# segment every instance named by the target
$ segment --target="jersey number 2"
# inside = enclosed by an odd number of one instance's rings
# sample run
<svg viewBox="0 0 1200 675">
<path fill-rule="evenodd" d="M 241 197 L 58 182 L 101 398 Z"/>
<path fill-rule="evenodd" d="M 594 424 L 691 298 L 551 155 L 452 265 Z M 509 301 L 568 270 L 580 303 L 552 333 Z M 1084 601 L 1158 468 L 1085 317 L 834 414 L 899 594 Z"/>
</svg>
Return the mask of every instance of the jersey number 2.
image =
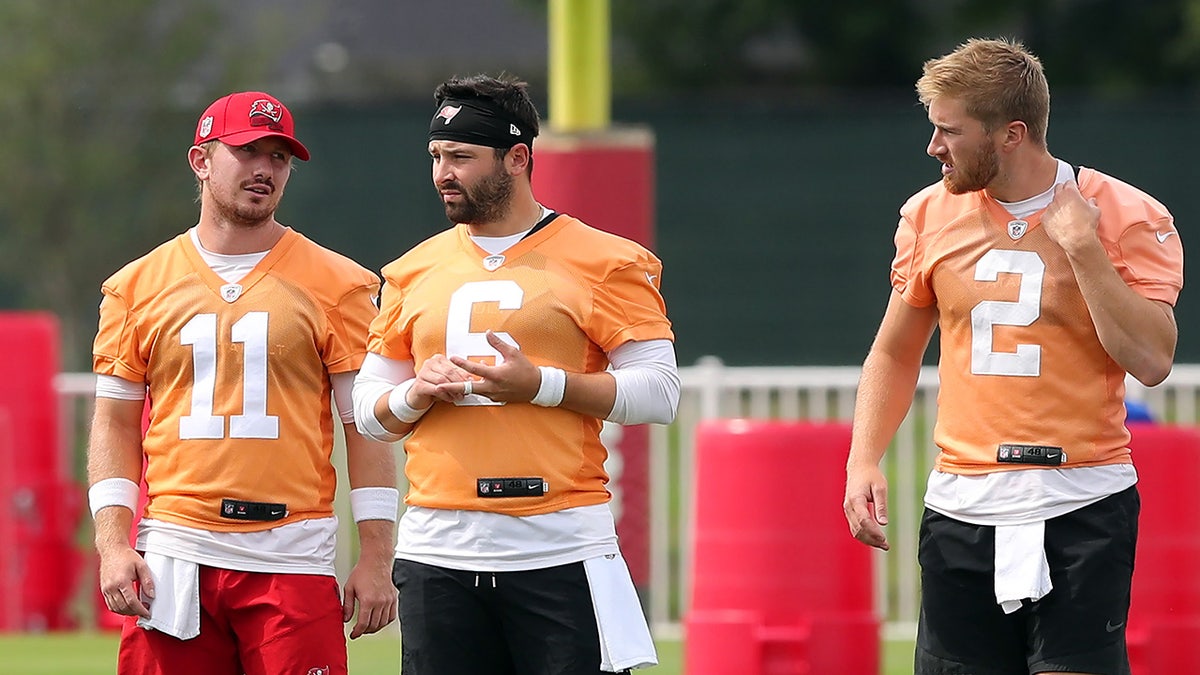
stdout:
<svg viewBox="0 0 1200 675">
<path fill-rule="evenodd" d="M 1042 288 L 1045 264 L 1037 254 L 1029 251 L 1003 250 L 989 250 L 978 262 L 975 269 L 975 280 L 994 282 L 1002 272 L 1021 276 L 1017 301 L 981 301 L 972 310 L 972 340 L 971 373 L 977 375 L 993 375 L 1035 377 L 1040 375 L 1041 346 L 1034 344 L 1018 344 L 1015 352 L 993 352 L 993 326 L 1029 326 L 1040 317 Z"/>
<path fill-rule="evenodd" d="M 242 415 L 232 415 L 229 420 L 229 438 L 279 439 L 279 417 L 266 414 L 268 312 L 249 312 L 231 326 L 231 341 L 244 344 L 243 393 Z M 217 314 L 208 313 L 196 315 L 186 323 L 180 333 L 181 344 L 193 346 L 193 377 L 191 414 L 180 418 L 179 433 L 181 440 L 225 438 L 225 417 L 213 415 L 217 364 Z"/>
</svg>

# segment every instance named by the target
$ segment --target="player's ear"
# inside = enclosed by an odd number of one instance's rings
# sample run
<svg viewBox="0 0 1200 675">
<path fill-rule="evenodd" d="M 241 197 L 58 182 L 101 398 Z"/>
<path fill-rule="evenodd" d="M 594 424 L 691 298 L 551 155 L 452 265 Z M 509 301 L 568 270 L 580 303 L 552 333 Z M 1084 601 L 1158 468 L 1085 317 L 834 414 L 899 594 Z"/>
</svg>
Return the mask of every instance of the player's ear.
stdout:
<svg viewBox="0 0 1200 675">
<path fill-rule="evenodd" d="M 188 152 L 188 162 L 197 179 L 202 181 L 207 179 L 210 171 L 210 155 L 205 149 L 199 146 L 192 146 Z"/>
<path fill-rule="evenodd" d="M 517 175 L 525 173 L 530 162 L 531 154 L 529 146 L 524 143 L 518 143 L 510 148 L 505 156 L 505 162 L 507 171 L 512 175 Z"/>
<path fill-rule="evenodd" d="M 1014 120 L 1005 125 L 1005 132 L 1004 145 L 1008 147 L 1015 147 L 1027 138 L 1028 134 L 1028 128 L 1025 122 L 1018 120 Z"/>
</svg>

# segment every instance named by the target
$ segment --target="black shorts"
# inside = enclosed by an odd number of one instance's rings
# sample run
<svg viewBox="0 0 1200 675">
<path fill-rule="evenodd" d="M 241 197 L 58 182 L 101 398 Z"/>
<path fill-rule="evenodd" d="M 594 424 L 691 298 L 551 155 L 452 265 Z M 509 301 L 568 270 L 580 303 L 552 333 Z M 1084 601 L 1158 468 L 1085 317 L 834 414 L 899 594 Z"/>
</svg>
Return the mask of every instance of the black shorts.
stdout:
<svg viewBox="0 0 1200 675">
<path fill-rule="evenodd" d="M 399 559 L 394 562 L 393 581 L 399 591 L 399 622 L 401 631 L 402 675 L 599 675 L 601 659 L 597 624 L 583 562 L 537 570 L 499 573 L 481 573 L 449 569 Z"/>
<path fill-rule="evenodd" d="M 915 675 L 1025 675 L 1042 672 L 1081 672 L 1105 675 L 1128 675 L 1129 669 L 1124 627 L 1128 615 L 1140 500 L 1135 486 L 1090 505 L 1045 522 L 1045 547 L 1053 590 L 1038 601 L 1028 601 L 1012 614 L 1004 614 L 994 595 L 994 527 L 968 524 L 926 509 L 921 525 L 918 556 L 921 567 L 922 595 L 914 669 Z"/>
</svg>

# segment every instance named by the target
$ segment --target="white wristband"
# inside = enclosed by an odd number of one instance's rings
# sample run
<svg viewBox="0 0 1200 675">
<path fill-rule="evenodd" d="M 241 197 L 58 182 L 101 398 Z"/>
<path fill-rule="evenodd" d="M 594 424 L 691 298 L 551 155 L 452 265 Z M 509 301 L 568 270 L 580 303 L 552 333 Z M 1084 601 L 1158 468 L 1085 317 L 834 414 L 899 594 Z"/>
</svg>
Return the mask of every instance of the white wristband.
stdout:
<svg viewBox="0 0 1200 675">
<path fill-rule="evenodd" d="M 93 519 L 101 509 L 111 506 L 124 506 L 136 514 L 140 491 L 140 486 L 127 478 L 115 477 L 101 480 L 90 487 L 88 491 L 89 504 Z"/>
<path fill-rule="evenodd" d="M 423 409 L 416 409 L 408 405 L 406 397 L 408 392 L 416 382 L 415 377 L 395 386 L 388 396 L 388 409 L 402 422 L 410 424 L 419 420 L 432 405 Z"/>
<path fill-rule="evenodd" d="M 563 369 L 547 366 L 538 366 L 541 374 L 541 381 L 538 391 L 531 401 L 532 404 L 545 407 L 555 407 L 561 404 L 565 393 L 566 374 Z"/>
<path fill-rule="evenodd" d="M 364 487 L 351 490 L 349 494 L 350 509 L 355 522 L 366 520 L 381 520 L 396 521 L 400 494 L 397 489 L 385 487 Z"/>
</svg>

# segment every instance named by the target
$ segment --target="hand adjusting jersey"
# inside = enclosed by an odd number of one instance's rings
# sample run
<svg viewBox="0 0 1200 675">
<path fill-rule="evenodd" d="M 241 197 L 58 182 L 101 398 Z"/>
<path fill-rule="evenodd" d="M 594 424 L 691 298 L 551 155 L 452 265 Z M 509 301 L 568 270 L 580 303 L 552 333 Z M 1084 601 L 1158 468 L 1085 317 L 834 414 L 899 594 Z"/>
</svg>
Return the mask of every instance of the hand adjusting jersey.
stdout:
<svg viewBox="0 0 1200 675">
<path fill-rule="evenodd" d="M 911 306 L 938 305 L 941 339 L 939 410 L 933 438 L 940 451 L 935 469 L 946 473 L 973 474 L 1031 467 L 997 464 L 997 445 L 1004 443 L 1061 446 L 1068 457 L 1062 468 L 1130 463 L 1129 433 L 1124 424 L 1125 371 L 1105 353 L 1065 253 L 1040 227 L 1041 212 L 1017 220 L 983 191 L 953 195 L 938 182 L 915 195 L 902 207 L 891 274 L 893 286 Z M 1167 208 L 1138 189 L 1086 167 L 1077 176 L 1082 196 L 1095 199 L 1101 211 L 1098 235 L 1120 277 L 1139 295 L 1174 305 L 1182 285 L 1182 246 Z"/>
<path fill-rule="evenodd" d="M 569 216 L 560 215 L 499 255 L 491 256 L 472 242 L 463 224 L 428 239 L 383 269 L 384 283 L 380 314 L 371 327 L 369 350 L 394 360 L 413 361 L 417 369 L 433 354 L 457 355 L 487 363 L 497 363 L 501 356 L 485 340 L 488 329 L 519 348 L 532 363 L 586 373 L 603 371 L 608 365 L 606 353 L 627 342 L 673 338 L 658 286 L 662 263 L 646 249 L 632 241 L 590 227 Z M 599 438 L 602 420 L 561 408 L 545 408 L 526 403 L 497 404 L 476 394 L 457 406 L 438 401 L 419 421 L 405 443 L 408 504 L 445 509 L 484 510 L 522 517 L 608 501 L 603 463 L 607 454 Z M 543 477 L 549 488 L 544 497 L 478 498 L 477 478 Z"/>
<path fill-rule="evenodd" d="M 333 433 L 330 374 L 358 370 L 365 355 L 365 331 L 376 313 L 377 276 L 350 260 L 316 244 L 289 228 L 262 261 L 238 284 L 227 284 L 203 261 L 186 232 L 124 267 L 104 283 L 99 328 L 94 347 L 94 372 L 149 384 L 150 420 L 143 446 L 149 491 L 145 517 L 210 531 L 254 531 L 331 515 L 336 482 L 331 460 Z M 287 504 L 287 517 L 270 522 L 226 519 L 220 515 L 222 498 Z"/>
</svg>

